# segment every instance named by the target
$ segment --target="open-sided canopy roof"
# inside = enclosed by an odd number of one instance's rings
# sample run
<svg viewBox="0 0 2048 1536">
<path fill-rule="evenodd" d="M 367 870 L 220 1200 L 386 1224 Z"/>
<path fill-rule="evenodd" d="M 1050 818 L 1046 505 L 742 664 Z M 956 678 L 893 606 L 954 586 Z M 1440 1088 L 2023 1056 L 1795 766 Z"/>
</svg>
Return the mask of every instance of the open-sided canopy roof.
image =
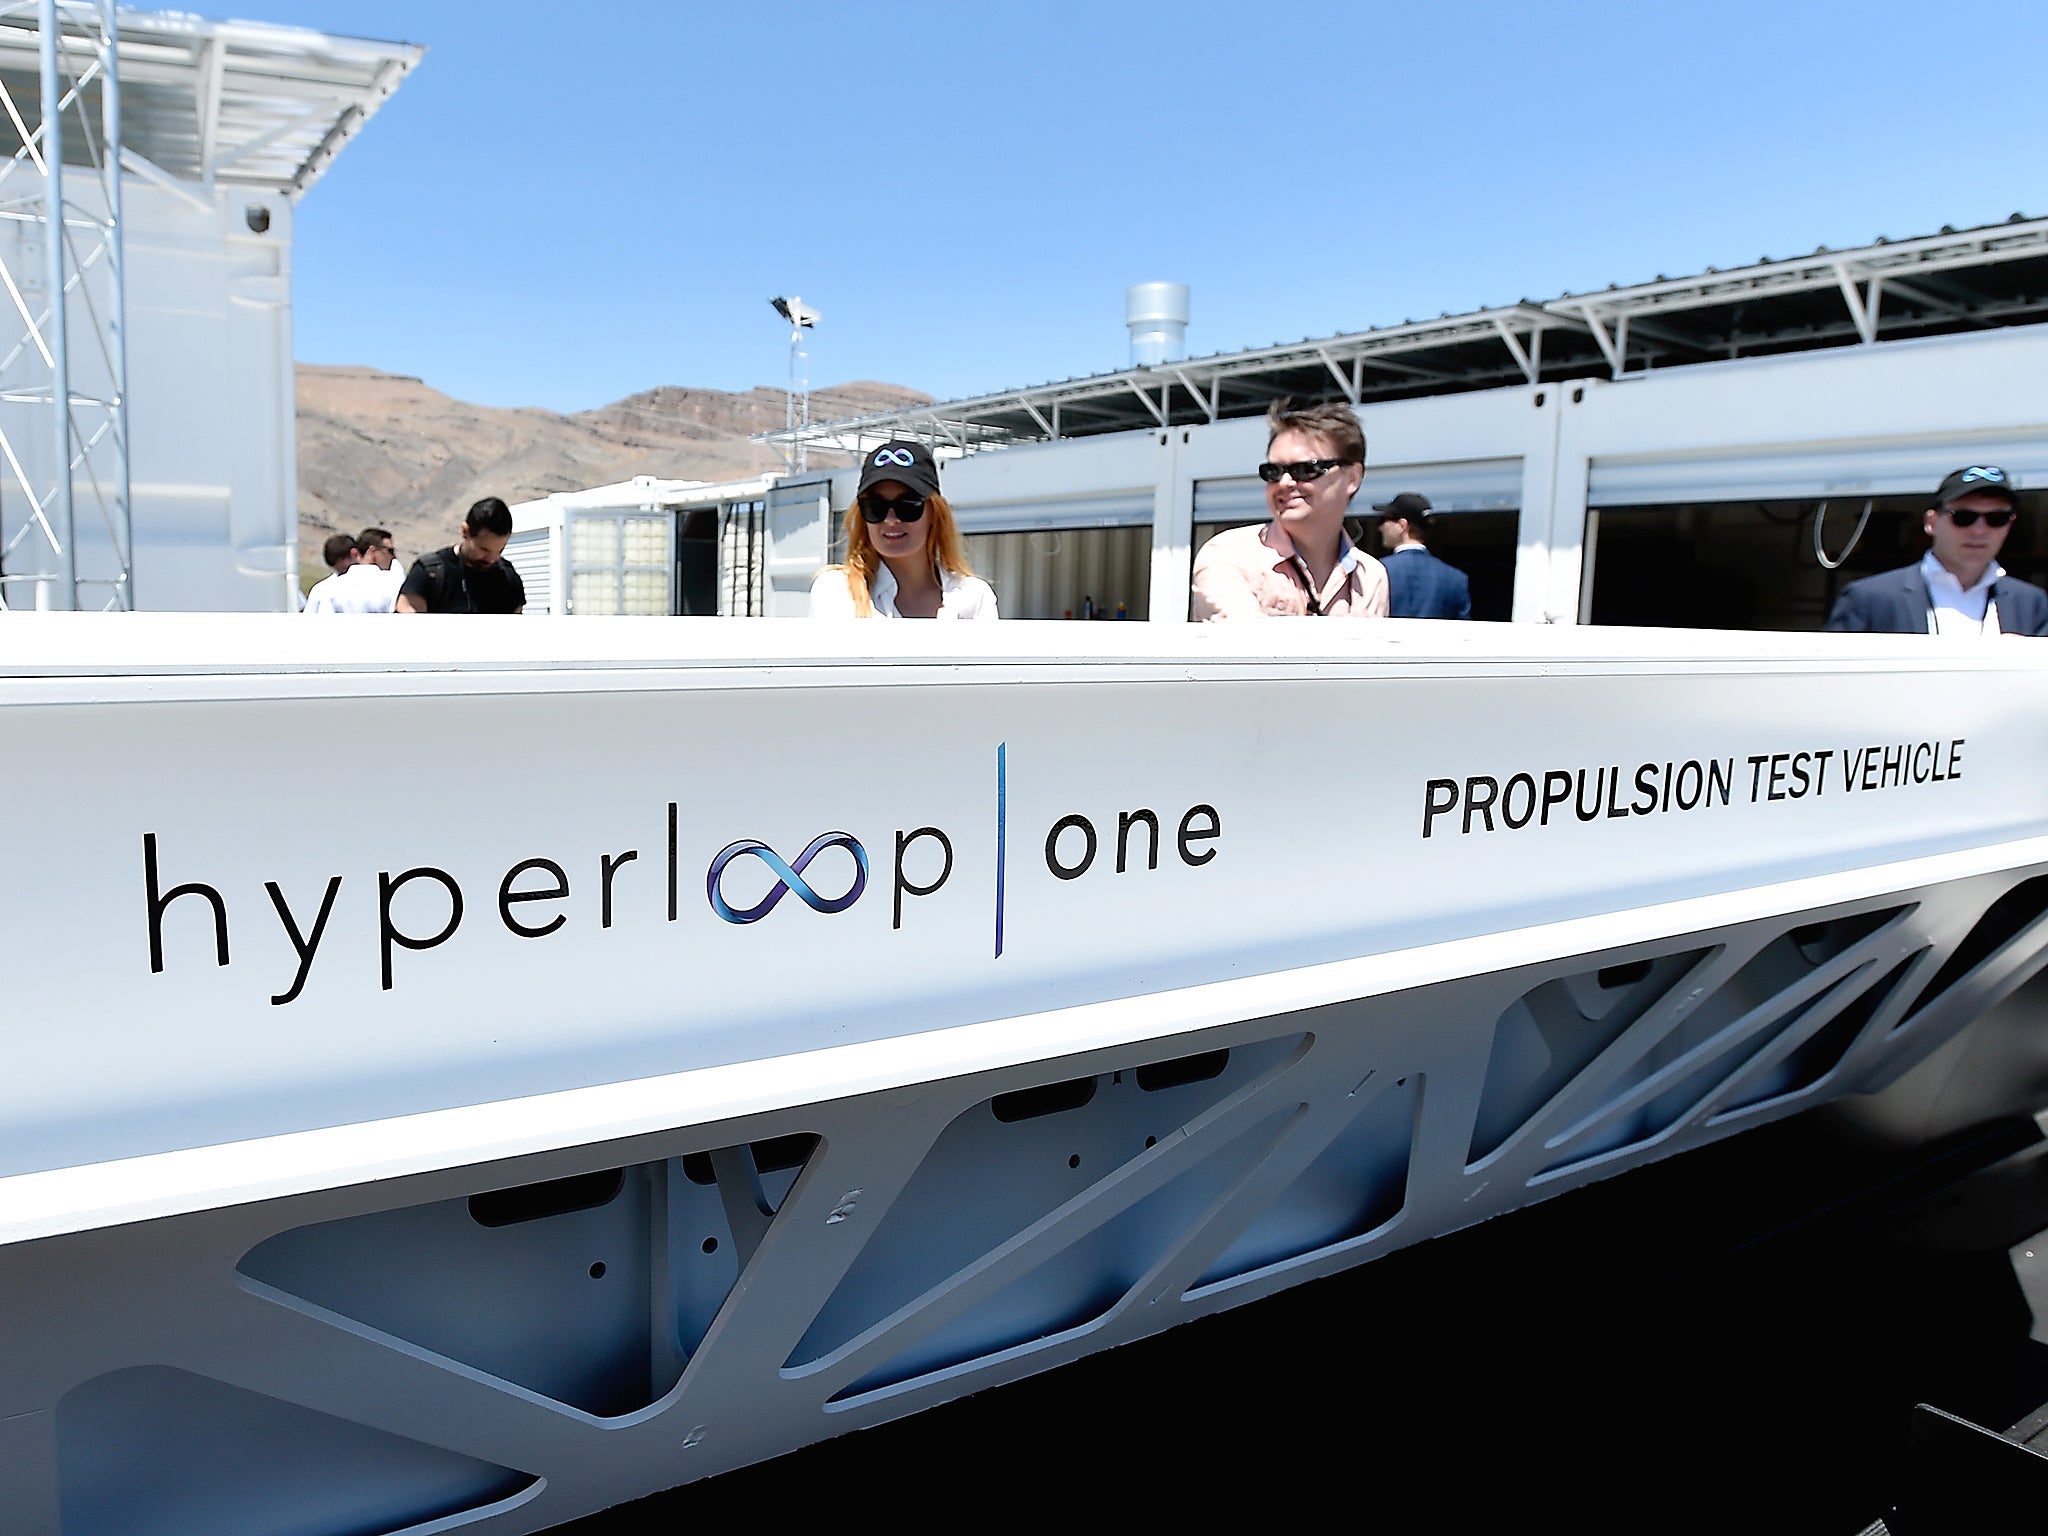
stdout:
<svg viewBox="0 0 2048 1536">
<path fill-rule="evenodd" d="M 1146 367 L 761 435 L 763 440 L 851 450 L 901 436 L 966 448 L 1204 422 L 1263 412 L 1274 398 L 1347 398 L 1355 403 L 1646 370 L 1688 363 L 1915 337 L 2048 319 L 2048 220 L 2014 217 L 2005 223 L 1798 257 L 1593 292 Z"/>
<path fill-rule="evenodd" d="M 415 45 L 338 37 L 298 28 L 121 9 L 118 13 L 118 59 L 125 164 L 145 175 L 155 172 L 183 182 L 260 187 L 294 196 L 313 183 L 343 145 L 393 92 L 424 52 Z M 38 5 L 0 4 L 0 79 L 16 101 L 32 103 L 39 99 Z M 61 57 L 66 80 L 85 73 L 93 55 L 90 41 L 66 30 Z M 72 127 L 73 115 L 66 111 L 66 163 L 90 164 L 93 150 Z M 12 122 L 0 117 L 0 159 L 20 149 L 20 136 Z M 94 81 L 84 91 L 85 118 L 99 120 L 99 85 Z"/>
</svg>

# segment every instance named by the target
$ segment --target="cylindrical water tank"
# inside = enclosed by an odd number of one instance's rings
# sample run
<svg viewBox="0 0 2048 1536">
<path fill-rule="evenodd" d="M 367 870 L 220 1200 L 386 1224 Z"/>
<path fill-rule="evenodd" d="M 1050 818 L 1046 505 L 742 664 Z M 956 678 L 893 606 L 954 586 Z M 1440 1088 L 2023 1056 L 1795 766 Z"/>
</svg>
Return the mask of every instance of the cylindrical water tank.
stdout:
<svg viewBox="0 0 2048 1536">
<path fill-rule="evenodd" d="M 1132 364 L 1139 366 L 1150 366 L 1183 358 L 1185 351 L 1185 335 L 1189 317 L 1189 286 L 1183 283 L 1152 282 L 1132 285 L 1126 293 L 1126 322 L 1130 337 Z"/>
</svg>

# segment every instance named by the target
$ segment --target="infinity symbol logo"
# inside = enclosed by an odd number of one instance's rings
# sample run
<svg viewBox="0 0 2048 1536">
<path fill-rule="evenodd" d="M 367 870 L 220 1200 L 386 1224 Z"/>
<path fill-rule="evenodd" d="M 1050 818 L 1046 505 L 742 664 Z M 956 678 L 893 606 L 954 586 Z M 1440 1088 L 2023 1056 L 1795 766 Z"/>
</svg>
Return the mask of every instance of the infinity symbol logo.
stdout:
<svg viewBox="0 0 2048 1536">
<path fill-rule="evenodd" d="M 1994 483 L 2002 483 L 2005 479 L 2005 475 L 2001 468 L 1974 466 L 1965 470 L 1962 479 L 1965 484 L 1976 479 Z"/>
<path fill-rule="evenodd" d="M 763 842 L 751 839 L 737 841 L 724 848 L 711 863 L 707 875 L 707 897 L 716 914 L 732 924 L 748 924 L 759 920 L 771 912 L 786 893 L 793 892 L 812 910 L 828 915 L 848 909 L 863 893 L 868 876 L 868 858 L 862 845 L 848 833 L 831 831 L 812 840 L 792 861 L 786 862 Z M 737 858 L 750 854 L 758 858 L 778 876 L 777 883 L 757 905 L 736 911 L 724 900 L 719 886 L 723 871 Z M 833 846 L 846 849 L 854 857 L 856 872 L 849 890 L 837 898 L 824 898 L 803 877 L 804 872 L 820 853 Z"/>
<path fill-rule="evenodd" d="M 913 454 L 907 449 L 884 449 L 877 452 L 871 461 L 873 466 L 891 465 L 907 468 L 913 467 L 915 462 Z"/>
</svg>

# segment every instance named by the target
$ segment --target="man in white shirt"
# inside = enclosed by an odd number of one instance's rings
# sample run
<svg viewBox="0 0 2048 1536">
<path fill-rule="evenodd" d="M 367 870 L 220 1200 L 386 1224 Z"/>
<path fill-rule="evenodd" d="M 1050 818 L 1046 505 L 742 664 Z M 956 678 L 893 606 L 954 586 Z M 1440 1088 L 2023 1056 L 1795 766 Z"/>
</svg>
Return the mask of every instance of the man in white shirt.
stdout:
<svg viewBox="0 0 2048 1536">
<path fill-rule="evenodd" d="M 402 585 L 407 568 L 396 556 L 394 537 L 389 530 L 373 526 L 364 528 L 357 538 L 356 544 L 361 560 L 375 565 L 392 576 L 394 589 Z"/>
<path fill-rule="evenodd" d="M 360 563 L 344 574 L 345 578 L 336 591 L 337 612 L 392 613 L 406 573 L 406 567 L 396 559 L 394 538 L 388 530 L 373 526 L 363 529 L 355 541 Z"/>
<path fill-rule="evenodd" d="M 1931 547 L 1917 564 L 1854 582 L 1841 591 L 1826 626 L 1830 631 L 1934 634 L 1943 637 L 1995 634 L 2048 635 L 2048 592 L 2007 574 L 1996 559 L 2018 514 L 2017 489 L 2003 468 L 1972 464 L 1945 477 L 1922 521 Z"/>
<path fill-rule="evenodd" d="M 357 560 L 316 586 L 307 603 L 306 612 L 392 614 L 403 576 L 388 568 L 393 556 L 389 533 L 379 529 L 368 529 L 349 544 Z"/>
<path fill-rule="evenodd" d="M 389 573 L 370 561 L 364 561 L 343 572 L 334 582 L 324 611 L 342 613 L 389 614 L 394 613 L 398 587 Z"/>
<path fill-rule="evenodd" d="M 323 545 L 323 560 L 330 568 L 331 574 L 314 585 L 306 595 L 303 611 L 307 613 L 320 613 L 338 611 L 330 605 L 340 577 L 358 563 L 359 555 L 355 541 L 345 533 L 328 536 Z"/>
</svg>

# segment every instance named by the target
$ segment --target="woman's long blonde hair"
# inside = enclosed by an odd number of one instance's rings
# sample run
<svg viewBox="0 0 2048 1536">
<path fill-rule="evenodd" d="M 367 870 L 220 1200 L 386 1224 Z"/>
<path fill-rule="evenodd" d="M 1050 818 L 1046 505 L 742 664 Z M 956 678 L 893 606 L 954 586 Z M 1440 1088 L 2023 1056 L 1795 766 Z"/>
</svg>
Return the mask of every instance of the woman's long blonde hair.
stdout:
<svg viewBox="0 0 2048 1536">
<path fill-rule="evenodd" d="M 872 584 L 883 558 L 871 539 L 857 497 L 845 514 L 847 557 L 839 569 L 844 571 L 857 616 L 866 617 L 873 615 Z M 964 579 L 974 574 L 965 557 L 963 545 L 951 507 L 942 495 L 935 493 L 926 497 L 924 517 L 930 520 L 930 531 L 924 546 L 934 579 L 942 581 L 946 571 Z"/>
</svg>

